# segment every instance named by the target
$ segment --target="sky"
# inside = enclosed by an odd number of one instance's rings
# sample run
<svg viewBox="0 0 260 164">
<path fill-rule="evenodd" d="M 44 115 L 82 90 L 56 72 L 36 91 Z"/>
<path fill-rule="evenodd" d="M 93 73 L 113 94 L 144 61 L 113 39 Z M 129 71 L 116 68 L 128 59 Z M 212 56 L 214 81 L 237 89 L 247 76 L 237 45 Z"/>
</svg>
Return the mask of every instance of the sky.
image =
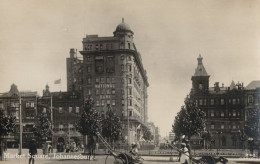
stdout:
<svg viewBox="0 0 260 164">
<path fill-rule="evenodd" d="M 217 81 L 226 86 L 230 85 L 232 81 L 243 82 L 245 86 L 254 80 L 260 80 L 260 1 L 252 0 L 163 0 L 69 0 L 0 0 L 0 93 L 9 91 L 11 84 L 15 83 L 20 91 L 25 90 L 37 91 L 40 96 L 47 83 L 52 91 L 66 91 L 66 59 L 69 55 L 70 48 L 82 50 L 82 40 L 86 35 L 97 34 L 101 36 L 111 36 L 122 19 L 129 25 L 134 33 L 134 40 L 137 50 L 141 53 L 143 64 L 147 72 L 150 85 L 148 89 L 148 118 L 160 128 L 160 134 L 165 137 L 171 131 L 174 118 L 184 103 L 184 99 L 191 89 L 191 77 L 195 72 L 197 65 L 197 57 L 201 54 L 205 68 L 210 77 L 210 87 Z M 63 79 L 61 85 L 55 86 L 53 82 L 59 78 Z"/>
</svg>

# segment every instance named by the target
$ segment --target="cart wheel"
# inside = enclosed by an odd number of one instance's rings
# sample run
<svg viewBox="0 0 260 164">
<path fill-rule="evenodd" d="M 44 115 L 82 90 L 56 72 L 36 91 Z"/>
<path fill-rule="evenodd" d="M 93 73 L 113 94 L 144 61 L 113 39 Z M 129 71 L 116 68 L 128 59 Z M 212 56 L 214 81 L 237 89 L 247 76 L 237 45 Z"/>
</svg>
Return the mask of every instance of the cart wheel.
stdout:
<svg viewBox="0 0 260 164">
<path fill-rule="evenodd" d="M 206 162 L 206 164 L 215 164 L 215 161 L 213 157 L 211 156 L 202 156 L 202 157 L 200 161 Z"/>
<path fill-rule="evenodd" d="M 208 164 L 207 160 L 203 159 L 201 159 L 199 164 Z"/>
</svg>

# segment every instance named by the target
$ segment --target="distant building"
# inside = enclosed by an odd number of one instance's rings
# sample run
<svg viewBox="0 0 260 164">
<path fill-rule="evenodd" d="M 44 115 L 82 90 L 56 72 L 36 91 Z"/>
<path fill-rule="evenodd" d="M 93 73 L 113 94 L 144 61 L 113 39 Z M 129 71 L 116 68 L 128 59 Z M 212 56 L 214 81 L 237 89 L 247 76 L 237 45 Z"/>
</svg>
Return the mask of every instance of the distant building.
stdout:
<svg viewBox="0 0 260 164">
<path fill-rule="evenodd" d="M 39 98 L 38 109 L 38 114 L 44 113 L 47 114 L 47 115 L 49 119 L 52 123 L 53 128 L 52 128 L 54 133 L 53 138 L 52 137 L 54 147 L 56 147 L 58 143 L 63 144 L 69 143 L 73 142 L 82 143 L 82 135 L 78 132 L 76 131 L 75 124 L 77 120 L 79 120 L 81 114 L 83 110 L 83 98 L 81 92 L 79 91 L 72 90 L 68 92 L 50 92 L 49 87 L 47 84 L 46 87 L 44 91 L 43 92 L 43 96 Z M 52 108 L 51 110 L 51 106 L 52 104 Z"/>
<path fill-rule="evenodd" d="M 198 61 L 198 65 L 196 69 L 194 74 L 191 79 L 192 81 L 191 98 L 196 102 L 197 106 L 203 110 L 206 114 L 206 128 L 214 137 L 214 138 L 211 144 L 211 148 L 219 148 L 223 149 L 228 148 L 241 148 L 242 142 L 240 139 L 240 135 L 244 128 L 245 120 L 245 108 L 246 102 L 245 95 L 246 91 L 242 83 L 235 84 L 232 80 L 230 86 L 219 85 L 219 82 L 215 82 L 214 87 L 209 87 L 209 76 L 206 71 L 203 65 L 202 61 L 203 57 L 199 56 Z M 198 147 L 203 146 L 203 141 L 198 142 L 198 137 L 195 136 L 193 144 Z"/>
<path fill-rule="evenodd" d="M 3 93 L 0 97 L 0 109 L 3 109 L 7 115 L 12 115 L 16 117 L 16 125 L 14 134 L 7 136 L 7 146 L 10 148 L 14 147 L 17 148 L 19 144 L 20 140 L 19 138 L 20 130 L 20 123 L 19 125 L 20 117 L 20 99 L 21 101 L 21 107 L 22 121 L 23 129 L 22 133 L 23 139 L 23 147 L 27 147 L 29 142 L 33 137 L 33 133 L 32 129 L 37 119 L 37 101 L 38 97 L 37 92 L 27 91 L 19 91 L 16 85 L 12 84 L 9 92 Z"/>
</svg>

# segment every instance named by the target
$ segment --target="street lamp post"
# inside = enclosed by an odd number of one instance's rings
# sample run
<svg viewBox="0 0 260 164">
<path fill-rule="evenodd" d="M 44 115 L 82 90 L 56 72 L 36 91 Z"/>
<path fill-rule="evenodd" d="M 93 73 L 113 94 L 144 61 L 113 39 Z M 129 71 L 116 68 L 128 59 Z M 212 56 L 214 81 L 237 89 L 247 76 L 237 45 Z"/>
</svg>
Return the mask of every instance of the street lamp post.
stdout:
<svg viewBox="0 0 260 164">
<path fill-rule="evenodd" d="M 23 154 L 22 153 L 22 135 L 23 131 L 22 118 L 22 108 L 21 99 L 21 95 L 19 98 L 19 126 L 20 130 L 19 137 L 20 142 L 19 149 L 19 155 Z"/>
</svg>

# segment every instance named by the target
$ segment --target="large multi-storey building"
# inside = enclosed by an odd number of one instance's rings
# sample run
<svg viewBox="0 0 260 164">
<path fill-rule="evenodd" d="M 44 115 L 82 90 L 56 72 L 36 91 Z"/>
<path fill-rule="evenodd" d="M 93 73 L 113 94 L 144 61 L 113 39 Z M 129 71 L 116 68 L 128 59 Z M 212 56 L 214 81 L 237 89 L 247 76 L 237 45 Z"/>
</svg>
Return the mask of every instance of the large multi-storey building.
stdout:
<svg viewBox="0 0 260 164">
<path fill-rule="evenodd" d="M 147 87 L 149 86 L 146 71 L 143 66 L 141 56 L 137 50 L 133 40 L 134 33 L 127 24 L 123 21 L 116 28 L 114 32 L 114 36 L 108 37 L 100 37 L 97 35 L 87 35 L 83 40 L 83 50 L 80 52 L 83 57 L 83 62 L 77 58 L 73 49 L 70 52 L 70 58 L 67 59 L 68 90 L 75 88 L 83 91 L 84 97 L 92 97 L 95 101 L 95 108 L 100 112 L 106 113 L 107 105 L 110 105 L 115 111 L 124 121 L 124 137 L 129 136 L 128 142 L 133 142 L 140 139 L 140 131 L 137 127 L 141 124 L 145 125 L 147 121 L 147 96 Z M 129 118 L 129 123 L 127 123 L 127 118 Z M 130 132 L 127 134 L 128 128 Z"/>
<path fill-rule="evenodd" d="M 38 103 L 38 115 L 42 114 L 46 114 L 50 121 L 52 125 L 53 133 L 54 131 L 52 138 L 49 138 L 49 140 L 52 140 L 53 146 L 56 147 L 58 143 L 63 144 L 74 142 L 78 143 L 82 142 L 82 135 L 78 132 L 76 131 L 75 124 L 79 119 L 83 109 L 83 99 L 82 94 L 80 91 L 76 91 L 74 87 L 74 89 L 67 92 L 50 92 L 49 87 L 47 84 L 46 87 L 44 91 L 43 92 L 43 96 L 39 98 Z"/>
<path fill-rule="evenodd" d="M 242 141 L 240 139 L 240 135 L 243 131 L 245 122 L 245 89 L 241 83 L 236 84 L 232 81 L 231 86 L 224 86 L 224 83 L 219 87 L 219 82 L 215 82 L 214 87 L 209 87 L 209 76 L 206 71 L 203 65 L 202 61 L 203 57 L 199 56 L 198 61 L 198 65 L 196 69 L 194 74 L 191 79 L 192 81 L 191 98 L 197 103 L 198 107 L 202 109 L 206 114 L 206 128 L 214 137 L 214 141 L 212 144 L 212 148 L 238 148 L 242 145 Z M 199 141 L 193 144 L 201 144 Z"/>
<path fill-rule="evenodd" d="M 23 147 L 27 147 L 28 141 L 30 141 L 33 137 L 33 125 L 34 125 L 36 121 L 37 111 L 37 101 L 38 97 L 37 92 L 27 91 L 19 91 L 16 85 L 12 84 L 9 92 L 4 93 L 0 95 L 0 109 L 6 111 L 4 112 L 8 115 L 12 115 L 16 117 L 16 124 L 14 134 L 10 134 L 10 135 L 6 137 L 7 141 L 7 146 L 10 147 L 15 147 L 17 148 L 20 142 L 20 118 L 22 118 L 21 122 L 22 122 L 22 139 L 23 137 L 22 143 Z M 21 113 L 20 113 L 20 109 L 21 109 Z M 20 117 L 20 115 L 21 114 L 22 117 Z"/>
</svg>

